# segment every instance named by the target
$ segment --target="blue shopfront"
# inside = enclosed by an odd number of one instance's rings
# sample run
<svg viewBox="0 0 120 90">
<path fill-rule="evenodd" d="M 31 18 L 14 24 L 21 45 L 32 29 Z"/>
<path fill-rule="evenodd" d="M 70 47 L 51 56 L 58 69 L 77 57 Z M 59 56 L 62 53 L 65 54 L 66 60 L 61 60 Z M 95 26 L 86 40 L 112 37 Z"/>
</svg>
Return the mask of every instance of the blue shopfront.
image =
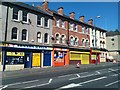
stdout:
<svg viewBox="0 0 120 90">
<path fill-rule="evenodd" d="M 41 46 L 25 45 L 11 44 L 7 44 L 3 46 L 2 49 L 2 59 L 3 71 L 6 70 L 17 70 L 25 68 L 41 67 L 46 66 L 51 66 L 51 53 L 52 49 L 51 47 Z"/>
</svg>

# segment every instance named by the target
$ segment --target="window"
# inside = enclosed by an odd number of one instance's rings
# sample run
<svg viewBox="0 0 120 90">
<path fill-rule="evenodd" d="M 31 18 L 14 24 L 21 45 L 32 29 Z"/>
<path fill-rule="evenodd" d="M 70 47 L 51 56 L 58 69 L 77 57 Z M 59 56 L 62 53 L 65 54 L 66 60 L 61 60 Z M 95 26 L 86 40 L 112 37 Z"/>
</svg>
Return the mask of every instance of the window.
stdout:
<svg viewBox="0 0 120 90">
<path fill-rule="evenodd" d="M 44 43 L 48 43 L 48 33 L 45 33 L 44 36 Z"/>
<path fill-rule="evenodd" d="M 38 15 L 37 18 L 37 25 L 41 25 L 42 27 L 42 17 Z"/>
<path fill-rule="evenodd" d="M 82 33 L 84 33 L 85 28 L 86 27 L 82 26 Z"/>
<path fill-rule="evenodd" d="M 75 25 L 71 23 L 69 24 L 70 26 L 70 30 L 73 30 L 73 25 Z"/>
<path fill-rule="evenodd" d="M 22 40 L 27 40 L 27 31 L 28 30 L 24 29 L 22 31 Z"/>
<path fill-rule="evenodd" d="M 18 10 L 17 9 L 13 9 L 13 19 L 19 20 L 18 19 Z"/>
<path fill-rule="evenodd" d="M 86 42 L 86 46 L 89 46 L 89 43 L 87 39 Z"/>
<path fill-rule="evenodd" d="M 37 35 L 37 42 L 41 43 L 41 32 L 38 32 Z"/>
<path fill-rule="evenodd" d="M 86 46 L 84 44 L 84 39 L 82 39 L 82 46 Z"/>
<path fill-rule="evenodd" d="M 88 28 L 86 28 L 86 34 L 88 34 Z"/>
<path fill-rule="evenodd" d="M 94 48 L 94 40 L 92 40 L 92 45 Z"/>
<path fill-rule="evenodd" d="M 27 22 L 27 14 L 29 14 L 25 11 L 23 11 L 23 15 L 22 20 L 26 22 Z"/>
<path fill-rule="evenodd" d="M 18 35 L 17 34 L 17 28 L 15 26 L 12 30 L 11 40 L 12 39 L 17 39 Z"/>
<path fill-rule="evenodd" d="M 56 34 L 56 38 L 54 39 L 56 39 L 56 43 L 59 43 L 59 38 L 60 38 L 59 34 Z"/>
<path fill-rule="evenodd" d="M 49 27 L 49 19 L 47 18 L 45 18 L 44 22 L 44 26 L 47 27 Z"/>
<path fill-rule="evenodd" d="M 65 22 L 63 20 L 62 22 L 62 28 L 66 27 L 65 26 Z"/>
<path fill-rule="evenodd" d="M 111 38 L 111 41 L 114 41 L 114 38 Z"/>
<path fill-rule="evenodd" d="M 74 45 L 74 38 L 72 36 L 70 39 L 70 44 L 73 45 Z"/>
<path fill-rule="evenodd" d="M 60 27 L 59 20 L 60 19 L 56 19 L 56 26 L 59 27 Z"/>
<path fill-rule="evenodd" d="M 78 27 L 75 23 L 74 26 L 74 30 L 77 31 Z"/>
<path fill-rule="evenodd" d="M 65 44 L 65 35 L 63 35 L 62 34 L 61 39 L 62 44 Z"/>
<path fill-rule="evenodd" d="M 75 38 L 75 45 L 78 45 L 78 38 Z"/>
<path fill-rule="evenodd" d="M 92 36 L 94 34 L 94 30 L 92 28 Z"/>
</svg>

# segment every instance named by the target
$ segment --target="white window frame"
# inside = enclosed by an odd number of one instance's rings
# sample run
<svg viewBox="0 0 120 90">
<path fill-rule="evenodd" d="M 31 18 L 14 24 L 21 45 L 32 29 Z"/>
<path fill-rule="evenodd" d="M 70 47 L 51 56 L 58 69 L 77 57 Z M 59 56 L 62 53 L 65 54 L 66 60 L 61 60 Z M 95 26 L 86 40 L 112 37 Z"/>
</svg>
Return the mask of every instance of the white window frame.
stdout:
<svg viewBox="0 0 120 90">
<path fill-rule="evenodd" d="M 26 30 L 26 39 L 27 40 L 22 40 L 22 37 L 21 38 L 22 41 L 29 41 L 28 40 L 28 30 L 26 29 L 21 29 L 23 30 L 21 31 Z M 23 36 L 23 33 L 22 34 Z"/>
<path fill-rule="evenodd" d="M 60 27 L 60 20 L 58 19 L 56 19 L 56 27 Z"/>
<path fill-rule="evenodd" d="M 65 39 L 66 37 L 63 33 L 61 36 L 61 42 L 63 44 L 65 44 Z M 65 37 L 62 38 L 63 35 Z"/>
<path fill-rule="evenodd" d="M 72 45 L 73 47 L 75 40 L 74 42 L 74 37 L 72 35 L 70 38 L 70 45 Z M 71 38 L 73 38 L 73 41 L 71 41 Z"/>
<path fill-rule="evenodd" d="M 82 34 L 86 33 L 85 32 L 85 28 L 86 27 L 82 26 Z"/>
<path fill-rule="evenodd" d="M 58 44 L 60 43 L 60 35 L 61 34 L 57 33 L 55 35 L 55 43 Z M 58 35 L 58 40 L 56 36 Z"/>
<path fill-rule="evenodd" d="M 13 17 L 14 13 L 14 8 L 11 10 L 13 10 L 12 15 L 12 20 L 16 21 L 20 21 L 20 10 L 18 10 L 18 14 L 16 15 L 18 15 L 18 19 L 14 19 Z"/>
<path fill-rule="evenodd" d="M 37 41 L 38 43 L 42 43 L 42 36 L 41 32 L 37 32 Z M 38 36 L 38 33 L 40 33 L 40 39 Z M 39 38 L 39 42 L 38 39 L 38 37 Z"/>
<path fill-rule="evenodd" d="M 13 35 L 11 32 L 11 40 L 13 40 L 17 41 L 18 39 L 18 35 L 19 33 L 18 28 L 14 27 L 11 29 L 13 30 L 13 28 L 15 28 L 17 29 L 17 39 L 12 39 L 12 35 Z"/>
<path fill-rule="evenodd" d="M 65 28 L 65 21 L 62 21 L 62 28 Z"/>
<path fill-rule="evenodd" d="M 77 36 L 75 39 L 77 39 L 77 40 L 74 40 L 75 43 L 74 45 L 78 46 L 79 43 L 78 43 L 79 40 L 78 40 Z M 77 44 L 76 44 L 77 43 Z"/>
<path fill-rule="evenodd" d="M 82 42 L 82 46 L 85 46 L 85 39 L 84 38 L 80 41 Z"/>
<path fill-rule="evenodd" d="M 28 24 L 29 22 L 28 21 L 29 17 L 29 13 L 26 11 L 24 12 L 27 12 L 27 21 L 23 21 L 23 12 L 25 11 L 22 11 L 22 22 Z"/>
<path fill-rule="evenodd" d="M 73 31 L 73 28 L 74 24 L 73 23 L 69 23 L 69 27 L 71 27 L 69 29 Z"/>
<path fill-rule="evenodd" d="M 46 28 L 50 28 L 50 24 L 48 23 L 50 23 L 50 19 L 48 18 L 44 18 L 44 27 Z M 47 19 L 47 26 L 45 26 L 45 19 Z"/>
<path fill-rule="evenodd" d="M 77 33 L 78 29 L 78 25 L 76 24 L 74 24 L 74 31 L 76 31 Z M 75 27 L 75 25 L 76 25 L 76 26 Z"/>
</svg>

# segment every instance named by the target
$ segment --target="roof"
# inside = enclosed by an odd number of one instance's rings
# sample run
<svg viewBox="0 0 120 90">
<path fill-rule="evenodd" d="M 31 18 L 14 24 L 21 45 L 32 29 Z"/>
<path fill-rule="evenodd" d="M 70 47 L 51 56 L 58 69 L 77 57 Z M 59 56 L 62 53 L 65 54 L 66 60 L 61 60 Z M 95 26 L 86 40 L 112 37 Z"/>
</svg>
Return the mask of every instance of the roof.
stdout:
<svg viewBox="0 0 120 90">
<path fill-rule="evenodd" d="M 39 10 L 37 7 L 29 5 L 30 4 L 26 4 L 22 2 L 2 2 L 2 4 L 6 4 L 9 5 L 10 4 L 18 6 L 24 8 L 35 11 L 41 13 L 45 14 L 46 15 L 52 16 L 52 14 L 50 14 L 47 12 L 39 8 Z"/>
<path fill-rule="evenodd" d="M 107 36 L 111 36 L 120 35 L 120 32 L 118 31 L 109 31 L 111 32 L 107 32 L 106 35 Z"/>
<path fill-rule="evenodd" d="M 70 21 L 74 21 L 73 20 L 78 23 L 80 23 L 89 27 L 98 29 L 99 30 L 105 32 L 106 32 L 108 31 L 101 28 L 91 25 L 85 22 L 82 22 L 76 19 L 72 19 L 68 16 L 64 14 L 63 15 L 59 14 L 57 14 L 59 13 L 54 10 L 49 9 L 52 13 L 53 11 L 53 14 L 57 15 L 70 20 Z"/>
</svg>

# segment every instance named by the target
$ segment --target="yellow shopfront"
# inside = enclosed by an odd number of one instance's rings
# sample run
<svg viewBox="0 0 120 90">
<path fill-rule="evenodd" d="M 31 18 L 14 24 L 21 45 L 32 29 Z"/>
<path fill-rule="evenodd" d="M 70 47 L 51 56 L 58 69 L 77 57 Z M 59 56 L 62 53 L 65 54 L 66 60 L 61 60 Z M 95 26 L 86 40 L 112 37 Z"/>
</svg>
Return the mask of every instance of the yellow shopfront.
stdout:
<svg viewBox="0 0 120 90">
<path fill-rule="evenodd" d="M 32 53 L 32 67 L 40 67 L 41 65 L 41 57 L 40 53 Z"/>
</svg>

